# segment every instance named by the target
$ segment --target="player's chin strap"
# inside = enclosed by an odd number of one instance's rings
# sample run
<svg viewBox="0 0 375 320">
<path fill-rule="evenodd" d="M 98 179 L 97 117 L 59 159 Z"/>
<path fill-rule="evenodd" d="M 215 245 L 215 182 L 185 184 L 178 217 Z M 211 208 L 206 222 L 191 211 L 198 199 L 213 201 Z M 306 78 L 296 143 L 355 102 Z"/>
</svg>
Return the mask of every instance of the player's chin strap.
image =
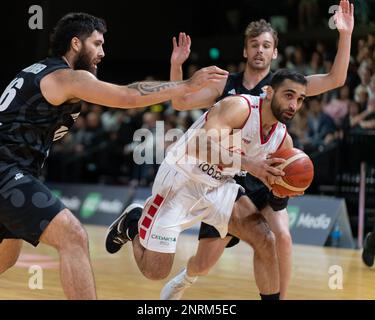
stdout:
<svg viewBox="0 0 375 320">
<path fill-rule="evenodd" d="M 282 164 L 276 167 L 281 170 L 282 170 L 291 163 L 295 161 L 303 158 L 306 157 L 304 153 L 299 153 L 289 158 Z M 305 191 L 306 188 L 300 188 L 292 186 L 287 183 L 282 179 L 278 179 L 276 183 L 277 184 L 286 188 L 292 191 L 297 192 L 301 192 Z"/>
</svg>

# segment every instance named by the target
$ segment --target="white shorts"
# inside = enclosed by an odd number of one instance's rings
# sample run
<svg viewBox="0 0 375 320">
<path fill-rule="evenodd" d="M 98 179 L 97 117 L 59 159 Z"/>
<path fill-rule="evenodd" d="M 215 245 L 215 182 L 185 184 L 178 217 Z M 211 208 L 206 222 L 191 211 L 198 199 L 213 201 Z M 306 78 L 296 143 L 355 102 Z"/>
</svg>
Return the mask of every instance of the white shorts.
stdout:
<svg viewBox="0 0 375 320">
<path fill-rule="evenodd" d="M 175 167 L 163 162 L 159 169 L 153 185 L 152 195 L 146 202 L 141 219 L 139 221 L 139 235 L 142 246 L 149 250 L 164 253 L 175 253 L 178 237 L 182 231 L 191 227 L 198 222 L 201 221 L 214 226 L 219 232 L 222 239 L 227 235 L 229 221 L 240 186 L 233 181 L 229 180 L 218 187 L 212 187 L 202 183 L 192 180 L 185 174 L 176 170 Z"/>
</svg>

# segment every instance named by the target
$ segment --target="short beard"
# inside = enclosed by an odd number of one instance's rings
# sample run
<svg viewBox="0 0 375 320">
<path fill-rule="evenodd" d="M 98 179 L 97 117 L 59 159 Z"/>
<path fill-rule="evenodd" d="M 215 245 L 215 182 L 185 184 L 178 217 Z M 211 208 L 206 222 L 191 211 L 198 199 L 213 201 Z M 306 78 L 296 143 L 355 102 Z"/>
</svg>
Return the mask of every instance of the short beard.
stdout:
<svg viewBox="0 0 375 320">
<path fill-rule="evenodd" d="M 288 119 L 287 119 L 283 117 L 283 113 L 280 106 L 275 100 L 275 98 L 273 98 L 271 102 L 271 109 L 274 116 L 278 121 L 286 125 L 288 125 L 291 121 L 294 118 Z"/>
<path fill-rule="evenodd" d="M 87 53 L 86 52 L 85 48 L 83 48 L 81 52 L 79 54 L 75 63 L 75 70 L 83 70 L 88 71 L 94 75 L 96 76 L 97 74 L 97 69 L 93 67 L 93 66 Z"/>
</svg>

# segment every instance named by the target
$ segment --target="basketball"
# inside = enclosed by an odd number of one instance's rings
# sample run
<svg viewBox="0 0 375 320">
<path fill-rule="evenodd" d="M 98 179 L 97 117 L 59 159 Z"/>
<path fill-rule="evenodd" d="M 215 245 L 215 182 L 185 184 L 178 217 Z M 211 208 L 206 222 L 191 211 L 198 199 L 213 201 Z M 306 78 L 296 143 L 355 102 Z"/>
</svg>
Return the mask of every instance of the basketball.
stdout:
<svg viewBox="0 0 375 320">
<path fill-rule="evenodd" d="M 301 150 L 296 148 L 292 148 L 288 149 L 282 149 L 272 154 L 272 158 L 282 158 L 287 161 L 277 167 L 285 172 L 285 176 L 283 176 L 281 182 L 272 185 L 272 190 L 278 195 L 287 197 L 301 195 L 310 185 L 313 179 L 314 173 L 314 167 L 312 162 L 308 155 Z"/>
</svg>

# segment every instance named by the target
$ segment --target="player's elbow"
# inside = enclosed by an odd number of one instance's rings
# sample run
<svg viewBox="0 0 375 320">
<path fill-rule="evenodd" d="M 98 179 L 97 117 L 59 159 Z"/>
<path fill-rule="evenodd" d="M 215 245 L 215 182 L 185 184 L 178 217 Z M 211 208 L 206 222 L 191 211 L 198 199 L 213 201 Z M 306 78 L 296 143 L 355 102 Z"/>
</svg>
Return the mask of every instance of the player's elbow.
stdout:
<svg viewBox="0 0 375 320">
<path fill-rule="evenodd" d="M 346 77 L 342 77 L 344 78 L 338 80 L 337 83 L 337 87 L 341 87 L 345 85 L 346 83 Z"/>
<path fill-rule="evenodd" d="M 338 88 L 339 88 L 345 85 L 346 80 L 346 76 L 337 76 L 339 77 L 335 77 L 331 78 L 331 86 L 330 84 L 331 89 L 329 90 L 332 90 Z"/>
<path fill-rule="evenodd" d="M 184 98 L 179 98 L 181 99 L 176 99 L 172 100 L 172 106 L 174 110 L 181 111 L 189 110 L 191 108 Z"/>
</svg>

